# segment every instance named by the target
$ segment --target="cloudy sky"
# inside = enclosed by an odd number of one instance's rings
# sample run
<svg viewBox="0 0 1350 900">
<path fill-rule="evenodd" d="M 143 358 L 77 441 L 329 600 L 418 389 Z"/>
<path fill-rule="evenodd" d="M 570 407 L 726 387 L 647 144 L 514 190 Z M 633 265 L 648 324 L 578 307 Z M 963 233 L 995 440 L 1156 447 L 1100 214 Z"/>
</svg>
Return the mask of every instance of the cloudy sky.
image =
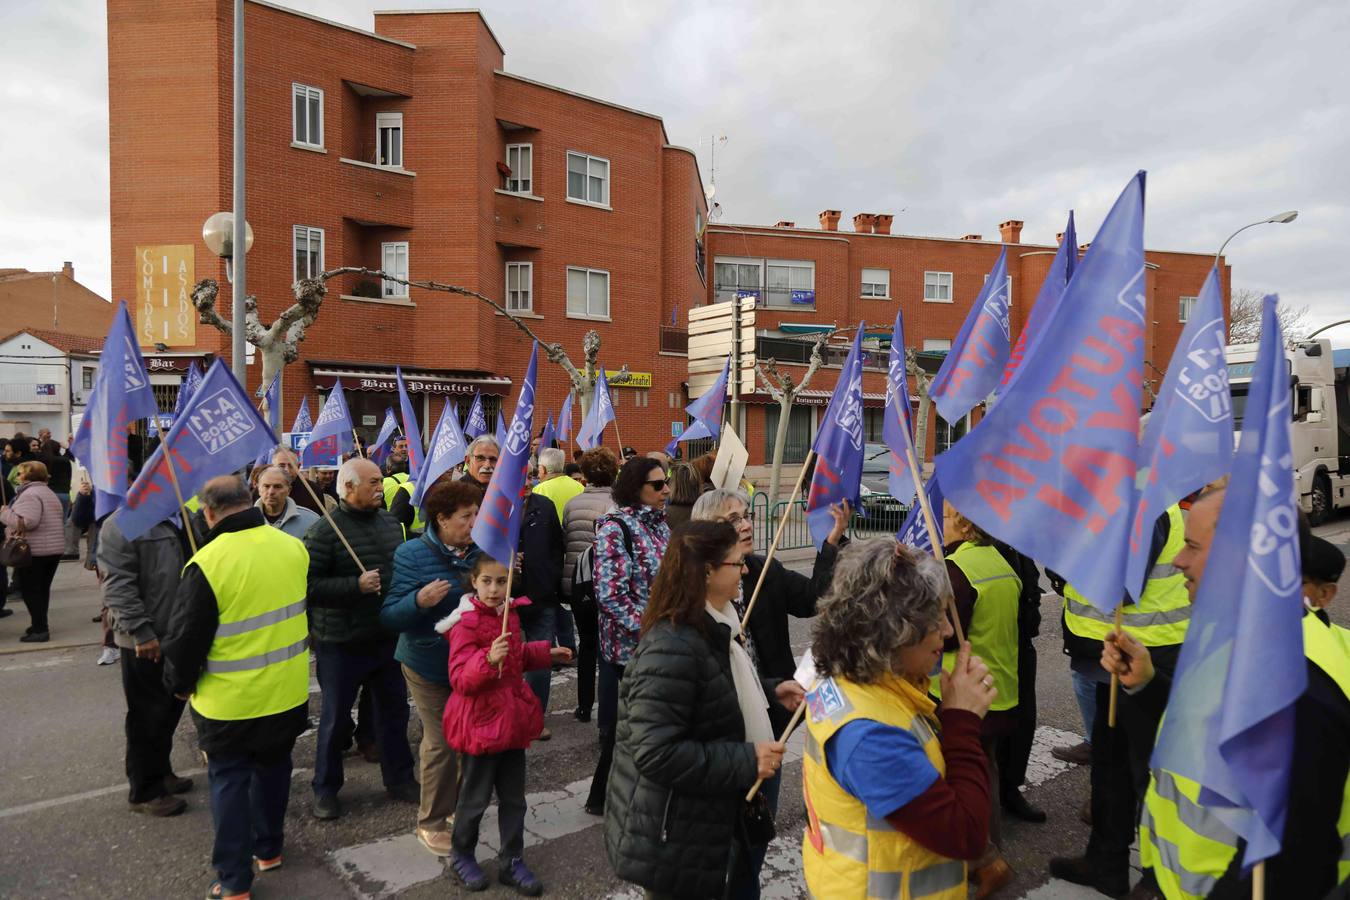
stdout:
<svg viewBox="0 0 1350 900">
<path fill-rule="evenodd" d="M 505 49 L 507 70 L 660 115 L 673 142 L 697 149 L 706 180 L 712 139 L 720 136 L 715 176 L 727 223 L 813 222 L 821 209 L 894 212 L 896 232 L 955 237 L 972 231 L 995 237 L 1001 220 L 1023 219 L 1025 241 L 1053 241 L 1068 208 L 1076 208 L 1082 239 L 1090 238 L 1113 198 L 1137 168 L 1149 170 L 1146 240 L 1150 247 L 1211 252 L 1236 227 L 1288 209 L 1300 211 L 1297 222 L 1248 230 L 1228 248 L 1236 287 L 1279 292 L 1286 303 L 1309 306 L 1313 326 L 1350 316 L 1350 251 L 1350 89 L 1345 67 L 1350 40 L 1350 2 L 1308 2 L 954 3 L 943 0 L 702 2 L 519 2 L 483 0 L 480 6 Z M 0 109 L 9 125 L 0 146 L 0 265 L 45 270 L 71 258 L 82 281 L 103 294 L 109 290 L 106 15 L 100 0 L 0 0 Z M 368 30 L 378 0 L 285 0 L 288 6 Z M 1350 345 L 1350 325 L 1333 332 L 1337 345 Z M 425 0 L 397 0 L 401 7 L 445 5 Z"/>
</svg>

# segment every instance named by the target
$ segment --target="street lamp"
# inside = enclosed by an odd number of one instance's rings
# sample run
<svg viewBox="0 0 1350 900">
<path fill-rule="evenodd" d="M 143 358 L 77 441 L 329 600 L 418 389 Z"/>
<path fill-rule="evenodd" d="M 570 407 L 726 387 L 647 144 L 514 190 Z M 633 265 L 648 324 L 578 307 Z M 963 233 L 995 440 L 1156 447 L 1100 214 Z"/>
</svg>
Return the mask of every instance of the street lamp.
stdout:
<svg viewBox="0 0 1350 900">
<path fill-rule="evenodd" d="M 1291 210 L 1243 226 L 1231 234 L 1221 245 L 1215 257 L 1214 266 L 1218 267 L 1220 260 L 1227 245 L 1238 234 L 1247 229 L 1262 224 L 1284 224 L 1294 221 L 1298 215 L 1297 210 Z"/>
<path fill-rule="evenodd" d="M 233 245 L 234 239 L 233 216 L 232 212 L 218 212 L 208 218 L 202 226 L 202 237 L 207 247 L 212 253 L 225 259 L 227 279 L 233 283 Z M 244 241 L 246 253 L 252 248 L 254 238 L 251 227 L 246 220 L 244 224 L 245 236 Z"/>
<path fill-rule="evenodd" d="M 231 368 L 236 378 L 242 383 L 246 376 L 244 328 L 244 305 L 245 287 L 244 283 L 246 255 L 254 242 L 251 227 L 246 220 L 236 224 L 233 212 L 218 212 L 209 217 L 203 225 L 202 237 L 210 251 L 226 260 L 226 275 L 232 286 L 231 319 L 232 323 L 231 342 Z M 244 251 L 236 256 L 234 250 L 237 242 L 242 242 Z M 239 280 L 235 281 L 235 266 L 237 262 Z"/>
</svg>

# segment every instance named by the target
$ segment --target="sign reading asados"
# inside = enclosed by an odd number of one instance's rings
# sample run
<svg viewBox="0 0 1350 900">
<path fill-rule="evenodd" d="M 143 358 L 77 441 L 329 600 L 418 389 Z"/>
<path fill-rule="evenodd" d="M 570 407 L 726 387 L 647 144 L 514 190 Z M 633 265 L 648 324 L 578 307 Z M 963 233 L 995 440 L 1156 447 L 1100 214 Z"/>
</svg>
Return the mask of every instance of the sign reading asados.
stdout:
<svg viewBox="0 0 1350 900">
<path fill-rule="evenodd" d="M 139 342 L 145 347 L 160 343 L 172 347 L 195 345 L 195 329 L 197 314 L 191 300 L 192 287 L 195 281 L 194 249 L 192 245 L 136 246 L 136 282 L 137 286 L 136 329 Z"/>
</svg>

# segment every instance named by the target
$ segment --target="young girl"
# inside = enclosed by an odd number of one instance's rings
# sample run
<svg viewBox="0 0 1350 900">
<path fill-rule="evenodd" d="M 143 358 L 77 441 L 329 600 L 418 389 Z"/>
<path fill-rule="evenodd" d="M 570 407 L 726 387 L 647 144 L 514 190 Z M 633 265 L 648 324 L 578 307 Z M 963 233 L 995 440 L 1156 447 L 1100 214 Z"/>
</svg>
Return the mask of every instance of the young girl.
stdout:
<svg viewBox="0 0 1350 900">
<path fill-rule="evenodd" d="M 523 643 L 521 625 L 514 609 L 506 609 L 507 568 L 484 553 L 471 569 L 472 594 L 465 595 L 456 611 L 435 626 L 450 642 L 449 669 L 451 692 L 442 723 L 448 745 L 460 753 L 462 782 L 453 827 L 451 869 L 469 891 L 484 891 L 489 884 L 475 858 L 480 823 L 495 788 L 498 800 L 500 836 L 499 880 L 527 896 L 539 896 L 544 888 L 522 860 L 525 812 L 525 748 L 540 735 L 543 727 L 542 705 L 523 680 L 523 671 L 549 668 L 552 663 L 571 660 L 571 650 L 542 641 Z M 528 605 L 530 601 L 522 596 L 511 601 L 512 608 Z M 501 614 L 509 615 L 507 634 L 503 636 Z"/>
</svg>

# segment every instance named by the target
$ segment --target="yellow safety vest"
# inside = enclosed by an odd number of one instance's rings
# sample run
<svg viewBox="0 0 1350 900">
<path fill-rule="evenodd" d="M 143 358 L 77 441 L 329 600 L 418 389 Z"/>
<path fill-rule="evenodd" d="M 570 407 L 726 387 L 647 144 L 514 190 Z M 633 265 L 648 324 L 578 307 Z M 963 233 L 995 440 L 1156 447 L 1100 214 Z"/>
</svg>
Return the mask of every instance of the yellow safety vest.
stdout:
<svg viewBox="0 0 1350 900">
<path fill-rule="evenodd" d="M 1150 647 L 1182 644 L 1190 618 L 1190 601 L 1183 573 L 1172 564 L 1184 545 L 1184 523 L 1179 506 L 1174 505 L 1167 510 L 1169 521 L 1168 538 L 1146 582 L 1144 591 L 1136 604 L 1125 604 L 1122 610 L 1123 627 L 1144 645 Z M 1114 614 L 1101 612 L 1071 585 L 1065 585 L 1064 596 L 1065 625 L 1078 637 L 1102 641 L 1114 626 Z"/>
<path fill-rule="evenodd" d="M 309 559 L 303 543 L 273 527 L 262 525 L 240 531 L 222 533 L 199 550 L 187 563 L 197 565 L 214 592 L 218 609 L 218 626 L 202 673 L 190 701 L 194 709 L 207 718 L 230 721 L 257 718 L 287 711 L 307 702 L 309 677 L 307 649 L 306 583 Z"/>
<path fill-rule="evenodd" d="M 1210 894 L 1219 878 L 1227 871 L 1237 850 L 1238 836 L 1199 802 L 1200 784 L 1164 769 L 1154 768 L 1145 798 L 1139 830 L 1141 866 L 1153 869 L 1158 885 L 1168 900 L 1201 900 Z M 1350 631 L 1334 625 L 1328 627 L 1311 613 L 1303 619 L 1305 656 L 1336 681 L 1345 695 L 1350 698 Z M 1338 829 L 1341 845 L 1337 879 L 1340 883 L 1350 877 L 1350 777 L 1344 786 Z"/>
<path fill-rule="evenodd" d="M 976 592 L 977 597 L 967 638 L 974 654 L 979 655 L 988 667 L 998 693 L 991 710 L 1008 710 L 1018 705 L 1018 615 L 1022 581 L 995 547 L 977 545 L 966 540 L 948 557 L 967 578 Z M 951 672 L 955 663 L 955 651 L 943 654 L 942 668 Z M 934 678 L 932 693 L 940 698 L 938 680 Z"/>
<path fill-rule="evenodd" d="M 553 502 L 559 517 L 560 525 L 563 521 L 564 507 L 569 500 L 583 492 L 584 488 L 579 482 L 567 475 L 558 475 L 547 479 L 534 486 L 533 492 L 549 498 Z"/>
<path fill-rule="evenodd" d="M 809 815 L 802 845 L 806 886 L 812 898 L 898 898 L 902 900 L 963 900 L 967 895 L 965 862 L 938 855 L 892 827 L 886 820 L 870 817 L 862 801 L 845 791 L 830 774 L 823 750 L 829 739 L 846 723 L 863 718 L 913 733 L 940 776 L 945 774 L 945 763 L 936 733 L 935 704 L 923 691 L 905 680 L 891 676 L 876 684 L 857 684 L 834 678 L 823 678 L 808 695 L 807 730 L 803 763 L 804 798 Z"/>
<path fill-rule="evenodd" d="M 391 509 L 394 496 L 400 489 L 408 493 L 410 500 L 415 489 L 415 485 L 407 473 L 399 472 L 384 478 L 382 485 L 386 510 Z M 425 528 L 420 509 L 414 506 L 414 519 L 410 527 L 413 531 L 421 531 Z M 409 528 L 405 527 L 405 538 Z"/>
</svg>

